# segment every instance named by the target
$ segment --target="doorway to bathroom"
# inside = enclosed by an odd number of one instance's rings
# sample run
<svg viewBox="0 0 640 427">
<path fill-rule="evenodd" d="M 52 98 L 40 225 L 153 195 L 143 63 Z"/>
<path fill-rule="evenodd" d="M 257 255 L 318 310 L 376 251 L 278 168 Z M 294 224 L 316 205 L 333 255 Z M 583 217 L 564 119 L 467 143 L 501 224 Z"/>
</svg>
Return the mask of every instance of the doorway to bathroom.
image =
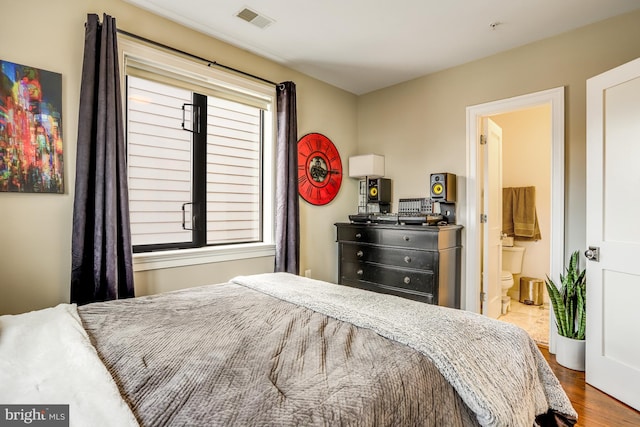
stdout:
<svg viewBox="0 0 640 427">
<path fill-rule="evenodd" d="M 496 299 L 496 295 L 486 294 L 502 287 L 494 286 L 485 289 L 482 285 L 484 238 L 482 217 L 492 215 L 484 208 L 484 197 L 502 199 L 502 191 L 485 191 L 482 152 L 480 138 L 483 119 L 490 118 L 503 128 L 503 187 L 536 187 L 536 208 L 540 229 L 540 239 L 532 241 L 515 241 L 515 245 L 526 248 L 520 273 L 514 275 L 513 284 L 507 293 L 510 297 L 510 310 L 501 318 L 517 323 L 543 344 L 548 344 L 551 350 L 555 350 L 554 332 L 549 335 L 550 313 L 546 305 L 520 304 L 520 278 L 543 280 L 548 276 L 555 277 L 559 275 L 563 266 L 564 248 L 564 87 L 544 91 L 467 108 L 468 168 L 466 243 L 468 249 L 465 264 L 466 272 L 465 309 L 488 314 L 483 308 L 487 301 Z"/>
<path fill-rule="evenodd" d="M 551 188 L 551 106 L 547 104 L 488 116 L 502 130 L 501 147 L 501 188 L 497 191 L 488 191 L 483 186 L 483 194 L 493 200 L 489 205 L 494 205 L 503 212 L 514 212 L 513 217 L 517 216 L 513 206 L 504 203 L 501 191 L 503 188 L 515 195 L 528 195 L 527 206 L 519 206 L 524 211 L 535 211 L 535 237 L 521 237 L 516 229 L 515 236 L 504 237 L 501 241 L 502 266 L 499 275 L 502 289 L 500 309 L 496 317 L 500 320 L 515 324 L 526 330 L 538 344 L 548 346 L 549 330 L 549 301 L 543 283 L 550 270 Z M 510 225 L 504 225 L 501 230 L 506 233 Z"/>
</svg>

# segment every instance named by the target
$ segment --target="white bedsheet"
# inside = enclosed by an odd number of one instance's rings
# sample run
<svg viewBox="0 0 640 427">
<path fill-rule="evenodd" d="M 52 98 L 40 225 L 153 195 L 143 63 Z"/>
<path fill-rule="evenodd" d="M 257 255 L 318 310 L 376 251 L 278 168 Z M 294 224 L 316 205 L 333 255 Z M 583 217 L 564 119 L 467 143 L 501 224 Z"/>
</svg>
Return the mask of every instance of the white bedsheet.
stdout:
<svg viewBox="0 0 640 427">
<path fill-rule="evenodd" d="M 17 315 L 0 315 L 0 404 L 40 405 L 45 404 L 69 404 L 70 426 L 82 427 L 87 426 L 138 426 L 136 419 L 128 406 L 121 396 L 116 384 L 99 357 L 82 325 L 75 304 L 61 304 L 55 307 Z"/>
</svg>

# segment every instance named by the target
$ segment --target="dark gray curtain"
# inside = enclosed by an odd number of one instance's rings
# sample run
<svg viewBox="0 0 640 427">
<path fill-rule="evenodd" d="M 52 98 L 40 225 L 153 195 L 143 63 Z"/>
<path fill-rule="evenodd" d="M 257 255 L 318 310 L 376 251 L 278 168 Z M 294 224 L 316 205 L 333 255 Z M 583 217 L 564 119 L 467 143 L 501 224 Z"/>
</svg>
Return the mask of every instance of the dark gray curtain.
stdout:
<svg viewBox="0 0 640 427">
<path fill-rule="evenodd" d="M 299 232 L 299 208 L 297 170 L 297 121 L 296 98 L 296 85 L 292 82 L 285 82 L 277 85 L 277 136 L 276 159 L 276 240 L 275 271 L 299 274 L 300 243 Z"/>
<path fill-rule="evenodd" d="M 97 14 L 89 14 L 85 28 L 85 42 L 81 84 L 73 223 L 72 250 L 71 301 L 80 304 L 130 297 L 134 296 L 132 260 L 126 170 L 126 159 L 118 61 L 117 36 L 115 19 L 105 14 L 101 25 Z"/>
</svg>

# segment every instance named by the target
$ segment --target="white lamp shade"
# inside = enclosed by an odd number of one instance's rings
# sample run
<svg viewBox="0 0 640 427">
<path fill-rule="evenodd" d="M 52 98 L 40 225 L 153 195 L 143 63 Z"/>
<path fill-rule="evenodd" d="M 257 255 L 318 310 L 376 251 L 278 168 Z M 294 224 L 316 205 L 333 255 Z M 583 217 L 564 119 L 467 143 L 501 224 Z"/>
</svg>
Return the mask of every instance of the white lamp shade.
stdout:
<svg viewBox="0 0 640 427">
<path fill-rule="evenodd" d="M 382 177 L 385 175 L 385 161 L 384 156 L 375 154 L 366 154 L 364 155 L 360 155 L 349 157 L 349 176 L 353 178 L 362 178 L 369 177 L 373 178 Z"/>
</svg>

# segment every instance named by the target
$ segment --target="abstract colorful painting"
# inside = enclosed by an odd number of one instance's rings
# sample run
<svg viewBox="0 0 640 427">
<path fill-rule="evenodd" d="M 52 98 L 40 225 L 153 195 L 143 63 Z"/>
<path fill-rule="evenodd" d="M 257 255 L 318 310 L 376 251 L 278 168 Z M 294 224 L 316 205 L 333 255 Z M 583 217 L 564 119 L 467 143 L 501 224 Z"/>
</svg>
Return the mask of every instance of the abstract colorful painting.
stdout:
<svg viewBox="0 0 640 427">
<path fill-rule="evenodd" d="M 59 193 L 64 193 L 63 143 L 62 130 L 62 78 L 61 74 L 0 60 L 0 192 Z"/>
</svg>

